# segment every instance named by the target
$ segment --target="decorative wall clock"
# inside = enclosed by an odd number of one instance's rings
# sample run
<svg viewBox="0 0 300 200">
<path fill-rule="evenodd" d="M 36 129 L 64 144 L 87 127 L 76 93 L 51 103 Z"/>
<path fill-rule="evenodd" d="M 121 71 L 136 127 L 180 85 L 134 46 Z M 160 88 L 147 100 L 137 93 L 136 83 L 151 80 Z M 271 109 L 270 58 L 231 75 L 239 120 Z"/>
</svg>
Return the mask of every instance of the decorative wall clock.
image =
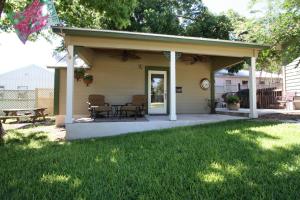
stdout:
<svg viewBox="0 0 300 200">
<path fill-rule="evenodd" d="M 200 83 L 200 87 L 204 90 L 206 90 L 210 88 L 210 81 L 206 78 L 205 78 L 201 80 Z"/>
</svg>

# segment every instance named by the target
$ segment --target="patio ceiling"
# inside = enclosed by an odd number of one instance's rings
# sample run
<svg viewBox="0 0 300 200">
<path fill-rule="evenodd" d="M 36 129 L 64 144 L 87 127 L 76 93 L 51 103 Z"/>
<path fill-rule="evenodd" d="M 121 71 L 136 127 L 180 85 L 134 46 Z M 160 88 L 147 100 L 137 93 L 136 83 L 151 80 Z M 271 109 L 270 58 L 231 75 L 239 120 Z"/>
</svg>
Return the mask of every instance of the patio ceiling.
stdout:
<svg viewBox="0 0 300 200">
<path fill-rule="evenodd" d="M 131 60 L 137 60 L 142 59 L 143 54 L 154 54 L 164 56 L 163 51 L 151 51 L 139 50 L 117 49 L 98 48 L 80 47 L 76 47 L 76 52 L 85 63 L 92 67 L 94 59 L 98 54 L 108 55 L 112 58 L 117 59 L 124 62 Z M 214 71 L 224 68 L 226 68 L 238 63 L 244 61 L 244 58 L 238 57 L 216 56 L 211 56 L 198 54 L 182 53 L 177 61 L 187 63 L 191 65 L 201 62 L 211 62 Z"/>
</svg>

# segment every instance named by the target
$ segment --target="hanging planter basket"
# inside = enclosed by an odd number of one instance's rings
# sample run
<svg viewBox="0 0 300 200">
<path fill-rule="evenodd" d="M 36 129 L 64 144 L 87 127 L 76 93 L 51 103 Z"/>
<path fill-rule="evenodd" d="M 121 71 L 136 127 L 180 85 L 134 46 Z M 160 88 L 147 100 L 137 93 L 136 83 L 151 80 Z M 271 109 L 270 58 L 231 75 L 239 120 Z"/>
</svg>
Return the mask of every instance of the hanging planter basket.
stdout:
<svg viewBox="0 0 300 200">
<path fill-rule="evenodd" d="M 84 83 L 88 86 L 93 82 L 93 76 L 88 74 L 84 75 L 83 79 Z"/>
<path fill-rule="evenodd" d="M 84 68 L 77 68 L 79 69 L 75 69 L 74 72 L 74 78 L 78 81 L 79 81 L 84 78 L 86 71 Z"/>
</svg>

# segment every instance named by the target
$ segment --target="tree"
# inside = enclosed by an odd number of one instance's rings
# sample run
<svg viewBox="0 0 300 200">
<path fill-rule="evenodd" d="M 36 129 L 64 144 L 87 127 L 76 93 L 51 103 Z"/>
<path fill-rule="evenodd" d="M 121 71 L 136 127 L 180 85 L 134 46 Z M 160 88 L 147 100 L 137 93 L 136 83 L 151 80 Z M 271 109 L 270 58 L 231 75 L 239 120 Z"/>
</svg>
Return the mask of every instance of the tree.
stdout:
<svg viewBox="0 0 300 200">
<path fill-rule="evenodd" d="M 5 133 L 1 120 L 0 121 L 0 139 L 1 141 Z"/>
<path fill-rule="evenodd" d="M 200 15 L 196 16 L 194 20 L 187 26 L 186 31 L 186 35 L 193 36 L 198 36 L 210 38 L 225 39 L 230 39 L 230 32 L 233 31 L 233 27 L 231 22 L 229 18 L 225 15 L 215 15 L 211 14 L 208 10 L 206 10 Z"/>
<path fill-rule="evenodd" d="M 264 12 L 260 11 L 260 17 L 249 19 L 240 16 L 232 11 L 227 13 L 227 15 L 231 20 L 234 27 L 233 35 L 236 40 L 265 44 L 269 44 L 271 47 L 262 51 L 261 52 L 257 60 L 257 68 L 266 70 L 267 71 L 278 72 L 281 70 L 281 66 L 290 62 L 300 55 L 300 0 L 285 0 L 281 1 L 277 0 L 256 0 L 252 3 L 263 2 L 266 4 L 267 8 Z"/>
<path fill-rule="evenodd" d="M 144 32 L 156 33 L 165 34 L 180 35 L 184 34 L 185 25 L 189 24 L 189 21 L 194 19 L 194 16 L 201 14 L 203 9 L 205 8 L 201 0 L 138 0 L 137 5 L 134 10 L 130 18 L 130 24 L 126 27 L 120 29 L 122 30 Z M 104 24 L 106 24 L 106 28 L 111 29 L 118 29 L 116 26 L 114 21 L 108 19 Z"/>
<path fill-rule="evenodd" d="M 56 0 L 55 5 L 58 15 L 64 25 L 72 27 L 76 26 L 77 27 L 100 28 L 103 26 L 102 21 L 103 17 L 104 18 L 114 21 L 116 27 L 121 28 L 126 27 L 130 23 L 129 19 L 133 10 L 136 5 L 136 0 L 128 0 L 124 1 L 114 0 L 100 0 L 102 1 L 94 0 Z M 17 12 L 23 10 L 26 6 L 32 2 L 32 0 L 21 1 L 17 0 L 5 0 L 7 1 L 0 0 L 4 7 L 4 13 Z M 1 29 L 7 31 L 11 30 L 11 25 L 7 17 L 3 17 L 5 18 L 1 22 Z"/>
</svg>

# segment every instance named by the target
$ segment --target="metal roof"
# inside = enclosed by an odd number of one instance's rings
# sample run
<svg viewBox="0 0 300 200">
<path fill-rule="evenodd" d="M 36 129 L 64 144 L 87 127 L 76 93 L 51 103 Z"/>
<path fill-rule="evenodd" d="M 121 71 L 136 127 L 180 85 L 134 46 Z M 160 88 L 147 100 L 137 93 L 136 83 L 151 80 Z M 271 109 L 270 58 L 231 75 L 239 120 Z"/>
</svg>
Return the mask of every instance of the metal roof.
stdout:
<svg viewBox="0 0 300 200">
<path fill-rule="evenodd" d="M 137 32 L 119 31 L 107 30 L 97 29 L 79 28 L 61 27 L 52 27 L 53 33 L 77 36 L 97 37 L 116 38 L 139 40 L 158 41 L 174 43 L 189 43 L 193 44 L 214 45 L 234 47 L 251 48 L 260 49 L 264 49 L 270 47 L 267 45 L 263 45 L 259 44 L 242 42 L 226 40 L 216 39 L 197 37 L 189 37 L 185 36 L 167 35 L 162 34 L 144 33 Z"/>
</svg>

